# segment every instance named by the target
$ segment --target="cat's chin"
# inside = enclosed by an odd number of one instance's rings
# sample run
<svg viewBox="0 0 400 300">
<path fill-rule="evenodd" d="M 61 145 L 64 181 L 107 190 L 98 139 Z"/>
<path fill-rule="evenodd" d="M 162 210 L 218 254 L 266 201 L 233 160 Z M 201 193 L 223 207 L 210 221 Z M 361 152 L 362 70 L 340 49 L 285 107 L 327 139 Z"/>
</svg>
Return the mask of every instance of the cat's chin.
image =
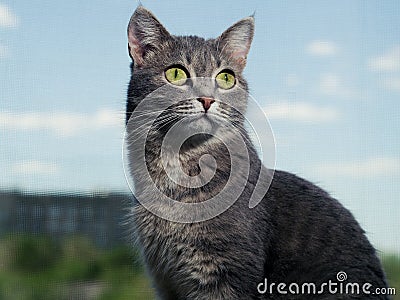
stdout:
<svg viewBox="0 0 400 300">
<path fill-rule="evenodd" d="M 182 136 L 189 136 L 185 141 L 182 146 L 183 151 L 195 148 L 207 142 L 208 143 L 219 140 L 215 136 L 221 125 L 215 117 L 210 114 L 203 113 L 186 117 L 179 125 L 179 131 Z"/>
<path fill-rule="evenodd" d="M 200 114 L 196 114 L 188 116 L 183 119 L 179 125 L 180 129 L 186 134 L 190 134 L 193 133 L 193 135 L 199 133 L 215 134 L 218 129 L 219 125 L 217 119 L 212 114 L 206 113 L 202 113 Z"/>
</svg>

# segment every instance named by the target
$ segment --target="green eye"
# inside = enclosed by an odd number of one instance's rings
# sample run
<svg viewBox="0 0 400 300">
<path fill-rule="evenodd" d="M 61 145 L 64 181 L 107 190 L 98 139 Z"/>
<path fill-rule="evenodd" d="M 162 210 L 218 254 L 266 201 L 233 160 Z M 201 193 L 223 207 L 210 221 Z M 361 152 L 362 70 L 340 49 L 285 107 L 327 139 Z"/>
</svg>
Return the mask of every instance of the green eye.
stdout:
<svg viewBox="0 0 400 300">
<path fill-rule="evenodd" d="M 186 82 L 187 76 L 186 72 L 182 69 L 178 67 L 171 67 L 165 71 L 165 76 L 167 80 L 171 83 L 175 85 L 181 86 L 182 85 Z"/>
<path fill-rule="evenodd" d="M 216 81 L 219 87 L 223 89 L 228 89 L 232 88 L 235 84 L 235 77 L 233 73 L 226 71 L 221 71 L 216 77 Z"/>
</svg>

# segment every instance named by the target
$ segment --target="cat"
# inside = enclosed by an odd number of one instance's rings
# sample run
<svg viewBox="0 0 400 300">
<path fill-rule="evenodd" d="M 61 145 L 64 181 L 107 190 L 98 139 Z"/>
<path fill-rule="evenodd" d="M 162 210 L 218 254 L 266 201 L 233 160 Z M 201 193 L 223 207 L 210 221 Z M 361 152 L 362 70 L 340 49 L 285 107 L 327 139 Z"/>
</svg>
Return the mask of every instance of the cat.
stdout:
<svg viewBox="0 0 400 300">
<path fill-rule="evenodd" d="M 158 297 L 165 300 L 203 299 L 389 299 L 385 295 L 330 293 L 326 288 L 319 294 L 303 294 L 268 292 L 264 290 L 266 282 L 279 284 L 314 283 L 319 287 L 331 280 L 340 284 L 339 273 L 347 275 L 347 282 L 368 283 L 373 287 L 387 287 L 386 279 L 376 252 L 352 214 L 326 192 L 308 181 L 283 171 L 274 171 L 269 189 L 259 204 L 249 209 L 249 200 L 255 185 L 264 167 L 245 129 L 243 113 L 248 100 L 246 94 L 237 90 L 249 91 L 243 73 L 254 32 L 254 16 L 244 18 L 230 27 L 217 38 L 208 40 L 195 36 L 175 36 L 170 34 L 151 12 L 140 5 L 133 14 L 128 25 L 128 51 L 132 60 L 126 110 L 126 124 L 135 132 L 127 147 L 130 173 L 134 180 L 134 192 L 136 199 L 129 217 L 132 221 L 135 238 Z M 229 157 L 234 156 L 249 172 L 242 191 L 232 188 L 229 195 L 238 199 L 222 213 L 201 221 L 176 221 L 178 213 L 168 205 L 152 201 L 161 193 L 182 204 L 200 204 L 222 192 L 231 179 L 233 183 L 240 181 L 243 175 Z M 185 135 L 186 131 L 200 132 L 185 139 L 176 152 L 165 150 L 166 163 L 162 161 L 162 141 L 179 121 L 174 137 Z M 180 171 L 188 175 L 183 181 L 210 171 L 213 177 L 202 186 L 188 187 L 179 182 Z M 249 160 L 244 159 L 236 148 L 238 135 L 243 138 Z M 201 86 L 211 85 L 206 94 L 198 91 L 196 78 L 212 78 Z M 215 161 L 202 163 L 205 154 L 211 155 Z M 144 128 L 145 145 L 137 143 Z M 144 111 L 135 115 L 145 100 L 148 105 Z M 195 96 L 181 100 L 180 93 Z M 161 216 L 165 211 L 169 213 L 170 219 Z M 154 121 L 146 116 L 158 115 Z M 238 152 L 230 153 L 230 147 Z"/>
</svg>

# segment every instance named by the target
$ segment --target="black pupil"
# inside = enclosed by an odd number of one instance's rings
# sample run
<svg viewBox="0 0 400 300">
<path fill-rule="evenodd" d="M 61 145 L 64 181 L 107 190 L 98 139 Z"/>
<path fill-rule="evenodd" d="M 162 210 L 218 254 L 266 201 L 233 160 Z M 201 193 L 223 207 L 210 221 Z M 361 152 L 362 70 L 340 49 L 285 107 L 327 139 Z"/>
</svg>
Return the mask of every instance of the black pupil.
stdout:
<svg viewBox="0 0 400 300">
<path fill-rule="evenodd" d="M 176 79 L 178 76 L 178 69 L 175 69 L 175 74 L 174 75 Z"/>
<path fill-rule="evenodd" d="M 225 81 L 228 82 L 228 74 L 225 73 L 224 76 Z"/>
</svg>

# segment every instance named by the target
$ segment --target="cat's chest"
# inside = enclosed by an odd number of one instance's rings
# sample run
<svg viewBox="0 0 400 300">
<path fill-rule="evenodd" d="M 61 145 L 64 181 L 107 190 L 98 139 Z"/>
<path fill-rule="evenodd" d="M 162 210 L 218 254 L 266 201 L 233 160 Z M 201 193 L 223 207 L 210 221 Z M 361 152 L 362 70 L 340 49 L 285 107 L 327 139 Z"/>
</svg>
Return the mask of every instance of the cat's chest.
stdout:
<svg viewBox="0 0 400 300">
<path fill-rule="evenodd" d="M 159 176 L 156 179 L 158 186 L 162 185 L 166 188 L 176 188 L 178 182 L 182 181 L 184 173 L 182 171 L 182 167 L 180 159 L 178 154 L 165 153 L 160 159 L 158 159 L 154 162 L 156 170 L 165 170 L 165 176 Z"/>
<path fill-rule="evenodd" d="M 169 278 L 177 276 L 175 280 L 183 280 L 194 281 L 202 284 L 206 284 L 214 280 L 216 276 L 225 268 L 225 260 L 223 256 L 220 256 L 213 251 L 218 241 L 210 235 L 210 224 L 199 223 L 191 224 L 174 223 L 162 220 L 156 217 L 147 215 L 146 217 L 142 215 L 140 220 L 146 223 L 146 226 L 138 224 L 138 231 L 139 239 L 144 251 L 145 259 L 148 265 L 155 273 L 162 274 L 168 274 Z M 149 224 L 153 224 L 150 229 Z"/>
<path fill-rule="evenodd" d="M 211 180 L 215 172 L 215 166 L 203 165 L 201 170 L 199 164 L 199 158 L 197 155 L 192 157 L 190 156 L 166 152 L 164 155 L 161 155 L 160 159 L 156 159 L 153 163 L 152 170 L 158 170 L 157 176 L 153 176 L 153 180 L 159 188 L 167 194 L 169 190 L 174 190 L 176 194 L 181 194 L 185 192 L 187 188 L 194 188 L 201 187 Z"/>
<path fill-rule="evenodd" d="M 175 252 L 180 255 L 182 246 L 188 248 L 192 243 L 198 239 L 207 239 L 207 226 L 201 223 L 197 223 L 191 224 L 171 222 L 158 217 L 148 211 L 142 206 L 135 207 L 135 217 L 136 229 L 140 242 L 145 249 L 153 253 L 159 252 L 161 246 L 171 252 Z M 165 254 L 167 252 L 163 250 Z"/>
</svg>

